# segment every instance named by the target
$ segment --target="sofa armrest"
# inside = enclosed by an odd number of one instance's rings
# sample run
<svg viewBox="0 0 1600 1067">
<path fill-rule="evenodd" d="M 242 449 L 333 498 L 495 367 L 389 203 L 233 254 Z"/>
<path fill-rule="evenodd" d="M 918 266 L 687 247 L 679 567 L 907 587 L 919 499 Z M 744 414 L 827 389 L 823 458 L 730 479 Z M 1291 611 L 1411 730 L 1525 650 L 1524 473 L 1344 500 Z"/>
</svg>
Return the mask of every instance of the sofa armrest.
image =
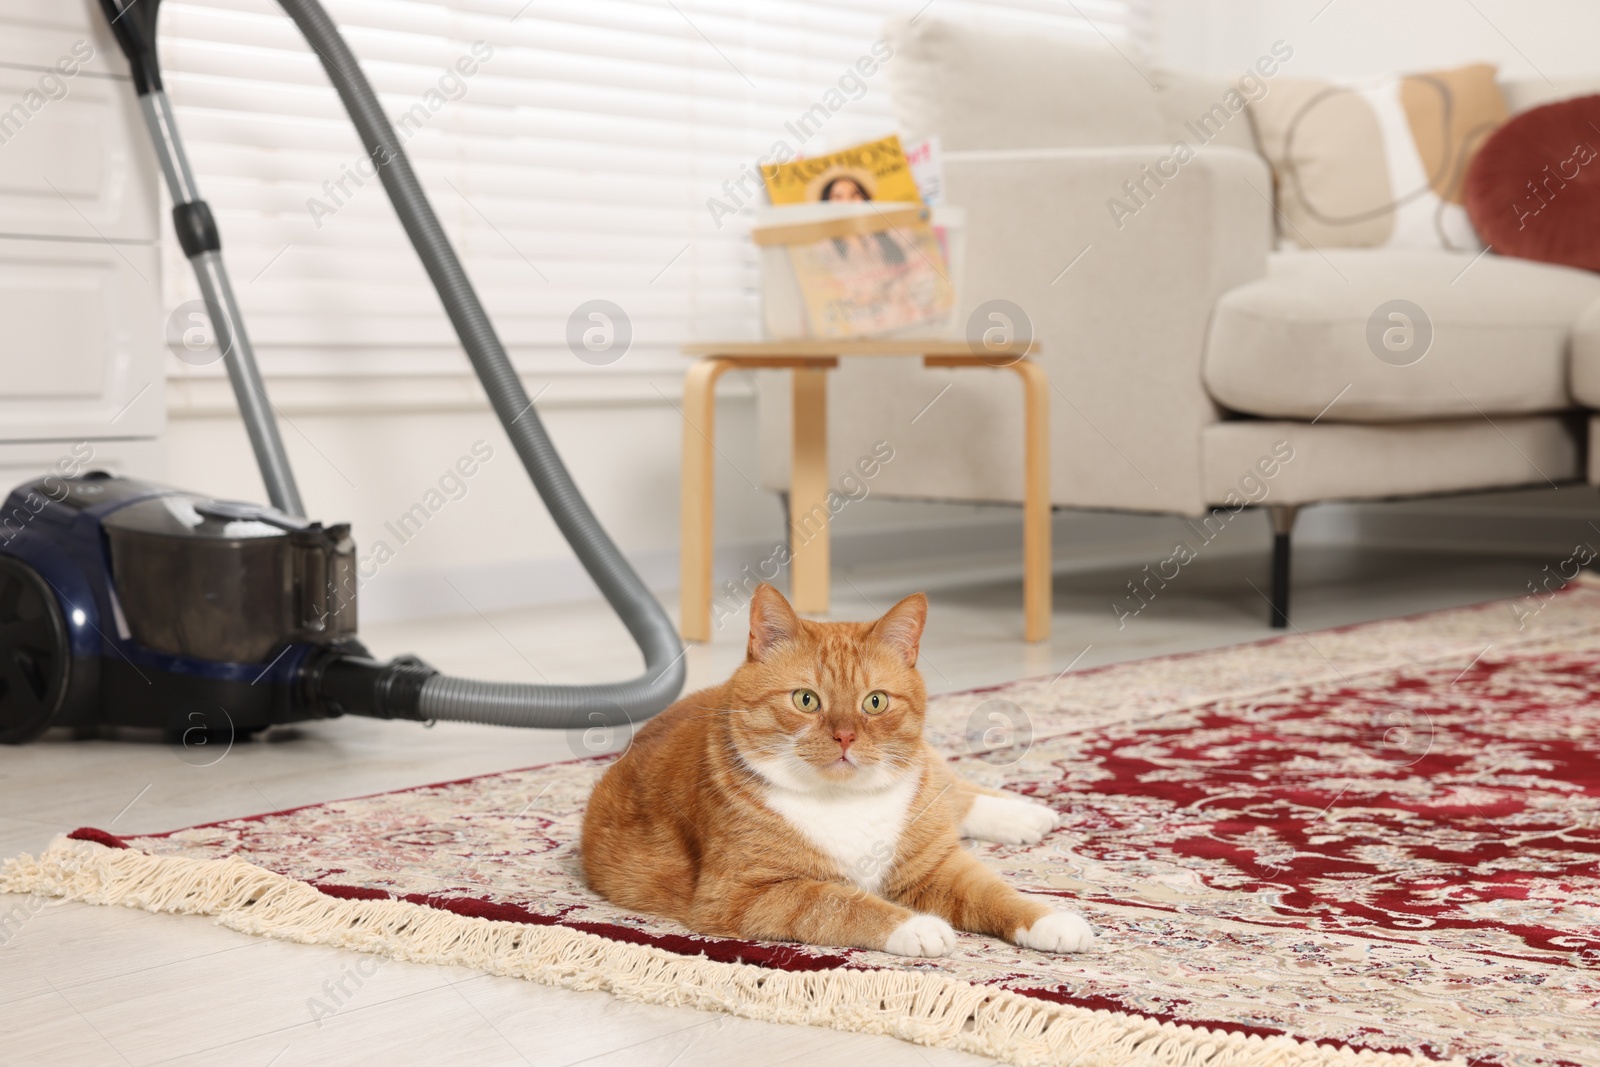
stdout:
<svg viewBox="0 0 1600 1067">
<path fill-rule="evenodd" d="M 1261 157 L 1236 149 L 1206 146 L 1178 165 L 1169 146 L 953 152 L 946 157 L 946 199 L 967 212 L 967 242 L 959 322 L 988 300 L 1007 299 L 1028 314 L 1052 383 L 1052 498 L 1057 505 L 1197 513 L 1203 509 L 1200 432 L 1219 415 L 1201 380 L 1202 355 L 1211 312 L 1221 293 L 1264 274 L 1273 236 L 1270 175 Z M 847 361 L 830 388 L 830 454 L 835 466 L 871 449 L 869 427 L 894 427 L 903 442 L 876 487 L 886 495 L 956 500 L 1021 500 L 1020 458 L 1011 430 L 1021 419 L 1015 382 L 980 372 L 931 372 L 905 360 Z M 763 476 L 773 485 L 787 482 L 788 418 L 785 389 L 773 382 L 762 391 Z M 926 417 L 912 418 L 940 386 L 936 373 L 957 384 Z"/>
</svg>

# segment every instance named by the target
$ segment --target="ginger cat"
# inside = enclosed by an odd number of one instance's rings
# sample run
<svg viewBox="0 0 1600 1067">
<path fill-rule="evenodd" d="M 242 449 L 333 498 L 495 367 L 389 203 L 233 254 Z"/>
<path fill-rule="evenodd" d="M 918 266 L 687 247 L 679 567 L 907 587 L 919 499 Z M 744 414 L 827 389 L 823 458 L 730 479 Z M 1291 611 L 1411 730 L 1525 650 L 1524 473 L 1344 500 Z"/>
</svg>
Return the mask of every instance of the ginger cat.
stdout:
<svg viewBox="0 0 1600 1067">
<path fill-rule="evenodd" d="M 926 691 L 916 663 L 928 607 L 923 594 L 907 597 L 873 623 L 824 623 L 801 620 L 777 590 L 762 584 L 752 599 L 746 660 L 726 683 L 687 695 L 639 730 L 630 749 L 606 771 L 589 800 L 582 831 L 582 860 L 589 886 L 618 906 L 670 917 L 703 934 L 876 949 L 907 956 L 943 956 L 956 946 L 955 927 L 1048 952 L 1090 949 L 1095 934 L 1080 916 L 1014 890 L 961 845 L 961 836 L 1008 843 L 1035 843 L 1058 823 L 1054 812 L 1039 803 L 962 782 L 923 738 Z"/>
</svg>

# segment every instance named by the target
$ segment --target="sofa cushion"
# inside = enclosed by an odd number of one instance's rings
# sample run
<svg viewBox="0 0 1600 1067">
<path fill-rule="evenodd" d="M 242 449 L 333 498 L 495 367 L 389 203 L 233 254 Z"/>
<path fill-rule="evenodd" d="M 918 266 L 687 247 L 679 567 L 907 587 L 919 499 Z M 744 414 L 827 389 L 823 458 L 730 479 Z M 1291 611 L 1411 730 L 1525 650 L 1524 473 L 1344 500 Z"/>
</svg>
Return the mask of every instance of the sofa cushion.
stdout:
<svg viewBox="0 0 1600 1067">
<path fill-rule="evenodd" d="M 1581 311 L 1600 296 L 1600 275 L 1489 254 L 1479 257 L 1442 251 L 1334 249 L 1281 253 L 1272 257 L 1266 277 L 1229 291 L 1220 299 L 1210 328 L 1202 375 L 1215 400 L 1236 411 L 1266 417 L 1350 422 L 1379 422 L 1557 411 L 1571 406 L 1566 361 L 1568 336 Z"/>
<path fill-rule="evenodd" d="M 1128 60 L 1109 47 L 1077 44 L 1041 36 L 989 32 L 923 16 L 914 22 L 904 18 L 889 21 L 885 34 L 895 53 L 888 68 L 896 118 L 905 141 L 937 134 L 945 151 L 1165 144 L 1168 139 L 1154 86 Z"/>
<path fill-rule="evenodd" d="M 1592 144 L 1600 117 L 1600 95 L 1588 95 L 1541 106 L 1520 114 L 1494 132 L 1475 157 L 1465 177 L 1466 208 L 1481 239 L 1502 254 L 1591 270 L 1600 270 L 1600 153 Z"/>
<path fill-rule="evenodd" d="M 1477 64 L 1453 70 L 1412 75 L 1359 86 L 1316 80 L 1285 79 L 1248 106 L 1263 152 L 1273 168 L 1285 237 L 1302 247 L 1402 247 L 1477 250 L 1483 246 L 1473 234 L 1462 202 L 1461 181 L 1466 165 L 1483 141 L 1507 116 L 1507 106 L 1490 65 Z"/>
</svg>

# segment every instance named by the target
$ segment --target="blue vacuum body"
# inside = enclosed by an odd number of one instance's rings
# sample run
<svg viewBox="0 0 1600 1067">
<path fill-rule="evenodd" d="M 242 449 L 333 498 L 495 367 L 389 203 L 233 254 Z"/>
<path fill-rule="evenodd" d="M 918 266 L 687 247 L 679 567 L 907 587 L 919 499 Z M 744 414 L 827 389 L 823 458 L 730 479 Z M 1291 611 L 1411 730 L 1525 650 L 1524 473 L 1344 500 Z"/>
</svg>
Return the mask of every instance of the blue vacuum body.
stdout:
<svg viewBox="0 0 1600 1067">
<path fill-rule="evenodd" d="M 67 727 L 90 737 L 102 726 L 150 728 L 193 743 L 211 735 L 233 739 L 273 725 L 353 713 L 406 718 L 407 693 L 431 672 L 413 659 L 376 664 L 356 640 L 356 551 L 347 525 L 323 526 L 266 507 L 215 500 L 138 480 L 93 472 L 77 477 L 46 476 L 15 488 L 0 514 L 0 743 L 25 743 L 51 727 Z"/>
</svg>

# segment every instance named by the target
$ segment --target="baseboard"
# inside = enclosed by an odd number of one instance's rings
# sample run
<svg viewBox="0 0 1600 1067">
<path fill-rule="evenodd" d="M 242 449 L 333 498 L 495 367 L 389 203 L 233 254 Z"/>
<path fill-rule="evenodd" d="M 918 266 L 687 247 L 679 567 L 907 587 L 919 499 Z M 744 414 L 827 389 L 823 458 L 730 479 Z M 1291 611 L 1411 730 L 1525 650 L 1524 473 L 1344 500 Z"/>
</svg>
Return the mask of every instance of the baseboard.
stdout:
<svg viewBox="0 0 1600 1067">
<path fill-rule="evenodd" d="M 1296 529 L 1296 543 L 1464 553 L 1501 553 L 1566 558 L 1578 544 L 1594 545 L 1600 557 L 1600 502 L 1590 509 L 1593 491 L 1581 488 L 1541 503 L 1488 499 L 1323 505 L 1305 509 Z M 864 589 L 893 591 L 888 586 L 934 587 L 1021 573 L 1021 517 L 1017 509 L 996 508 L 981 514 L 912 528 L 838 531 L 831 552 L 834 573 L 860 581 Z M 360 588 L 361 615 L 365 620 L 382 621 L 513 610 L 596 599 L 599 591 L 574 557 L 560 556 L 486 564 L 471 564 L 422 572 L 382 572 Z M 1132 572 L 1169 557 L 1180 541 L 1207 557 L 1269 552 L 1271 541 L 1264 516 L 1242 513 L 1209 543 L 1202 540 L 1195 523 L 1180 517 L 1068 511 L 1057 513 L 1052 527 L 1056 573 L 1123 566 Z M 774 574 L 775 541 L 719 545 L 714 559 L 715 591 L 723 593 L 729 580 L 748 586 Z M 628 555 L 648 587 L 665 597 L 674 597 L 679 583 L 677 550 L 669 547 Z M 775 583 L 785 588 L 788 575 L 778 571 Z"/>
<path fill-rule="evenodd" d="M 360 587 L 360 612 L 363 620 L 382 621 L 511 610 L 591 600 L 600 594 L 575 557 L 563 556 L 458 566 L 422 572 L 381 572 Z M 917 568 L 943 583 L 1000 572 L 1021 572 L 1021 512 L 998 508 L 990 513 L 917 528 L 838 532 L 833 538 L 831 556 L 835 574 L 899 564 Z M 1055 559 L 1057 571 L 1125 563 L 1135 567 L 1167 556 L 1181 531 L 1182 519 L 1070 512 L 1058 514 L 1055 524 Z M 758 581 L 772 573 L 776 541 L 717 546 L 714 561 L 714 589 L 721 591 L 727 581 Z M 628 554 L 647 586 L 663 595 L 674 595 L 679 584 L 678 555 L 675 547 Z M 1242 537 L 1238 546 L 1257 549 L 1256 538 Z M 774 584 L 786 586 L 785 573 Z"/>
</svg>

